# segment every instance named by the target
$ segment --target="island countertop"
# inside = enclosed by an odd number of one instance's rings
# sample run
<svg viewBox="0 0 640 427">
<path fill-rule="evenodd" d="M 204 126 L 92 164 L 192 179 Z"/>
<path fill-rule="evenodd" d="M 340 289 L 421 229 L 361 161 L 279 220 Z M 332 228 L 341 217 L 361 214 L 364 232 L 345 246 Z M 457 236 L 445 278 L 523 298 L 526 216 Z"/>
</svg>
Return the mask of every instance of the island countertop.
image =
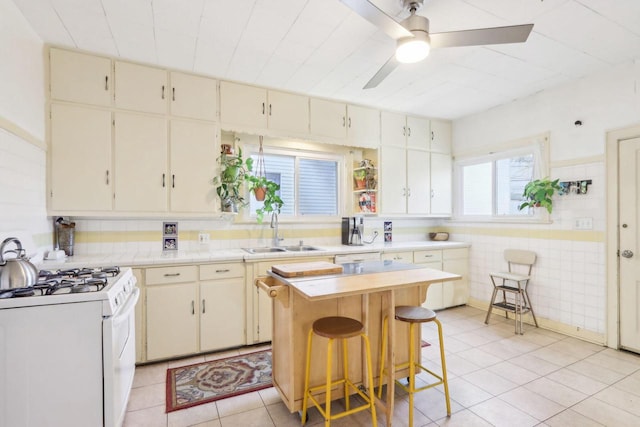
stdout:
<svg viewBox="0 0 640 427">
<path fill-rule="evenodd" d="M 373 261 L 343 264 L 343 272 L 338 274 L 288 278 L 283 277 L 269 270 L 268 274 L 282 283 L 290 286 L 296 291 L 309 300 L 319 300 L 393 290 L 399 287 L 405 287 L 414 285 L 461 279 L 460 275 L 455 274 L 411 264 L 389 261 Z"/>
</svg>

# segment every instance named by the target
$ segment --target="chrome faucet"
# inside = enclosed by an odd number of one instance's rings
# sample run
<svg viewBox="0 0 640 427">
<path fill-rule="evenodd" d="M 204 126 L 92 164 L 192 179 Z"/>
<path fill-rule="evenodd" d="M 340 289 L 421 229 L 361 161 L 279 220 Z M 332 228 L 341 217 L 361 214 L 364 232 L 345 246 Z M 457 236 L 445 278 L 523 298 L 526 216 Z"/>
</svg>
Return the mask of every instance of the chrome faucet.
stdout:
<svg viewBox="0 0 640 427">
<path fill-rule="evenodd" d="M 278 247 L 280 242 L 284 240 L 284 239 L 279 237 L 278 219 L 278 215 L 277 212 L 273 212 L 271 218 L 270 228 L 274 228 L 274 233 L 272 246 L 274 247 Z"/>
</svg>

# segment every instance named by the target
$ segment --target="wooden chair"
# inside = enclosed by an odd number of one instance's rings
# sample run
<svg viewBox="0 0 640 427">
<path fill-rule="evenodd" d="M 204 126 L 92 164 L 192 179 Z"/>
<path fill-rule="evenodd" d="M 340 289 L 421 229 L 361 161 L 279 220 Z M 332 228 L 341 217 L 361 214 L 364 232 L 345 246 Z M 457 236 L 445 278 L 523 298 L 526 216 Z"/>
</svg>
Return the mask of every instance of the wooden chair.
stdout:
<svg viewBox="0 0 640 427">
<path fill-rule="evenodd" d="M 539 327 L 527 291 L 527 286 L 531 278 L 531 272 L 536 260 L 536 254 L 531 251 L 511 249 L 504 250 L 504 257 L 508 265 L 508 272 L 489 273 L 494 288 L 485 321 L 487 325 L 493 308 L 505 311 L 505 317 L 509 318 L 508 313 L 515 313 L 515 333 L 523 334 L 523 322 L 522 318 L 524 313 L 530 312 L 536 327 Z M 499 294 L 503 295 L 501 301 L 495 301 Z"/>
</svg>

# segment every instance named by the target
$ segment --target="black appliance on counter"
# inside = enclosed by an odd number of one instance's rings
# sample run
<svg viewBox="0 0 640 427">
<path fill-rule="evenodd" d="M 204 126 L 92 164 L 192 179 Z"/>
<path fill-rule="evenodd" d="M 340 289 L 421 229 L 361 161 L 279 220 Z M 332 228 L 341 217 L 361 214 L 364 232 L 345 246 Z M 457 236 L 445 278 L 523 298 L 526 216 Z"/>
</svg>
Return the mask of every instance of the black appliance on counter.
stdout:
<svg viewBox="0 0 640 427">
<path fill-rule="evenodd" d="M 342 241 L 342 245 L 359 246 L 363 245 L 364 223 L 363 217 L 351 216 L 353 217 L 342 217 L 342 229 L 341 231 Z"/>
</svg>

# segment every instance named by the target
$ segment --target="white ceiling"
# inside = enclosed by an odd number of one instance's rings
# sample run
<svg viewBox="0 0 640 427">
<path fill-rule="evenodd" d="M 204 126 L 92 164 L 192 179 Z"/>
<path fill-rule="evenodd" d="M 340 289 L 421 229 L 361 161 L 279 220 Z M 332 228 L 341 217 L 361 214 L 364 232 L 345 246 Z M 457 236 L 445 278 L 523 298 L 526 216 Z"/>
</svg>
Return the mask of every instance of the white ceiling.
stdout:
<svg viewBox="0 0 640 427">
<path fill-rule="evenodd" d="M 434 49 L 426 60 L 418 64 L 402 65 L 375 89 L 362 90 L 364 85 L 394 52 L 395 42 L 378 29 L 337 0 L 13 0 L 44 42 L 237 81 L 421 115 L 453 119 L 478 112 L 611 67 L 640 57 L 640 0 L 426 0 L 419 14 L 429 17 L 431 32 L 533 23 L 534 28 L 527 42 L 520 44 Z M 373 0 L 376 5 L 399 21 L 408 15 L 397 0 Z"/>
</svg>

